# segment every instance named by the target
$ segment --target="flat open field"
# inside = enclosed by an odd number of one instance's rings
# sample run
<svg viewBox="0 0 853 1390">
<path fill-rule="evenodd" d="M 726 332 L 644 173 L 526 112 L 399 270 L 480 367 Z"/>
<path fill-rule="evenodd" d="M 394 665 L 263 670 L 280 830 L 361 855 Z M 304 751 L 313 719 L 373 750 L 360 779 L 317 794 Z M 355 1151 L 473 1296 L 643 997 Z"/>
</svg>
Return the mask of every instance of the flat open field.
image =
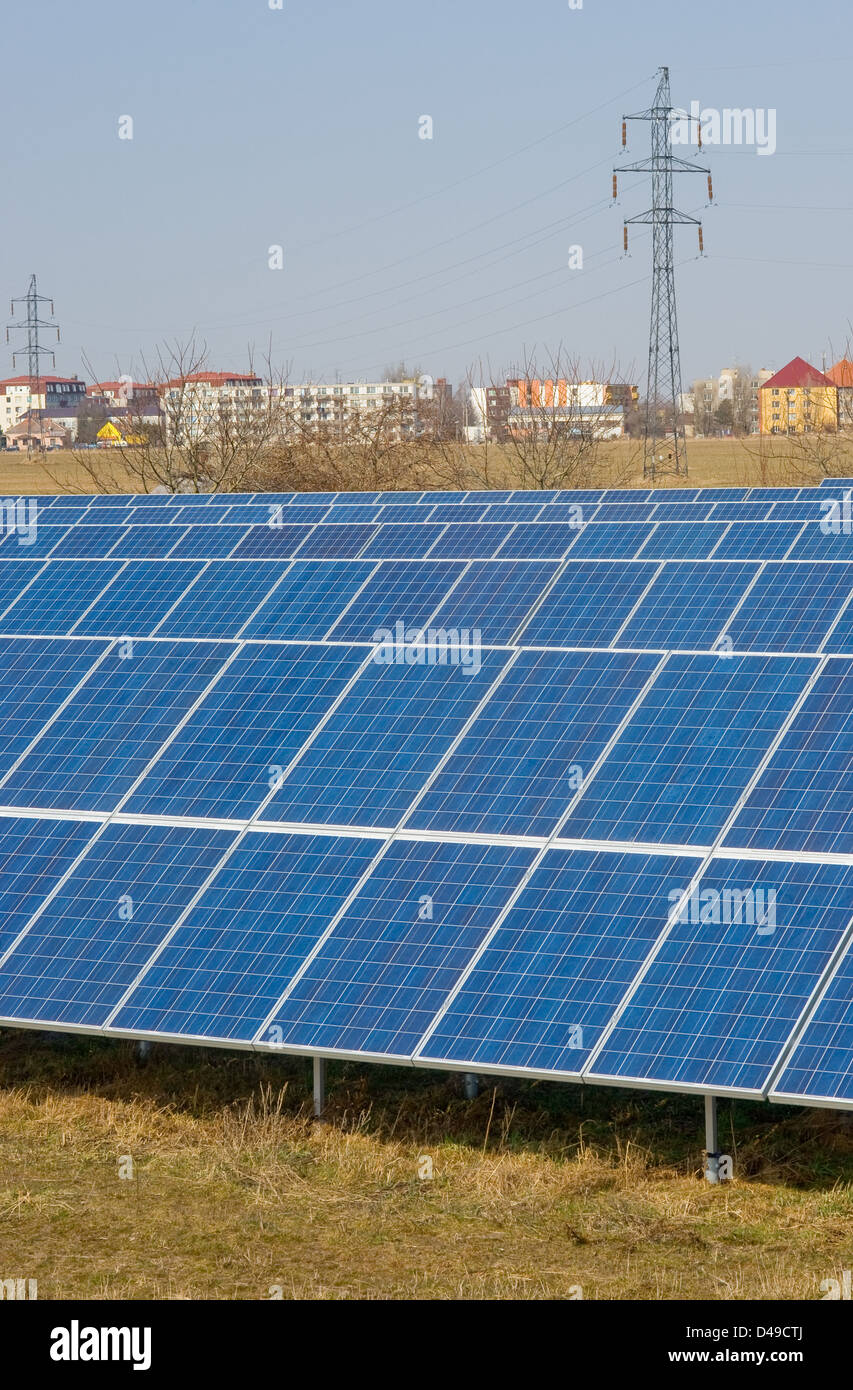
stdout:
<svg viewBox="0 0 853 1390">
<path fill-rule="evenodd" d="M 130 1044 L 6 1031 L 0 1038 L 0 1211 L 4 1277 L 37 1278 L 39 1298 L 204 1299 L 538 1299 L 583 1298 L 658 1300 L 820 1299 L 820 1284 L 853 1264 L 853 1116 L 740 1102 L 720 1102 L 721 1142 L 735 1157 L 735 1181 L 713 1189 L 702 1178 L 702 1100 L 545 1083 L 488 1082 L 475 1102 L 464 1101 L 457 1081 L 440 1073 L 330 1063 L 328 1124 L 310 1118 L 309 1063 L 166 1046 L 156 1046 L 147 1065 L 137 1065 Z M 417 1176 L 425 1157 L 432 1161 L 432 1181 Z M 133 1177 L 119 1178 L 127 1156 L 133 1158 Z"/>
<path fill-rule="evenodd" d="M 748 439 L 697 439 L 688 443 L 688 476 L 685 480 L 664 479 L 660 485 L 702 487 L 800 485 L 818 482 L 824 471 L 817 457 L 792 453 L 785 443 L 754 437 Z M 57 452 L 28 462 L 26 456 L 0 452 L 0 490 L 7 495 L 99 491 L 92 477 L 69 453 Z M 641 455 L 637 441 L 623 440 L 606 446 L 601 457 L 605 470 L 619 476 L 621 486 L 643 487 Z M 121 477 L 117 450 L 104 451 L 104 479 L 108 474 L 114 483 L 105 490 L 116 491 L 115 481 Z M 831 469 L 833 473 L 853 471 L 853 459 L 848 465 L 845 460 L 848 440 L 838 442 L 836 456 L 839 464 Z M 512 477 L 512 463 L 507 459 L 505 486 L 519 485 Z M 128 473 L 126 487 L 128 493 L 140 490 L 134 478 Z M 89 453 L 89 468 L 97 469 L 100 455 Z M 436 486 L 446 486 L 444 482 L 437 480 Z"/>
</svg>

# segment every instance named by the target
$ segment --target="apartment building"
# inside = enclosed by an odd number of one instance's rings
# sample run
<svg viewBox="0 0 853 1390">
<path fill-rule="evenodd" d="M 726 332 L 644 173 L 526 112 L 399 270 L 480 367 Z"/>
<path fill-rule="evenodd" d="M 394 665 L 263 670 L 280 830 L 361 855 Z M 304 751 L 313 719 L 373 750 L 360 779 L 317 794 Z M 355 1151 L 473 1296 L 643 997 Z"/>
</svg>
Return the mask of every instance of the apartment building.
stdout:
<svg viewBox="0 0 853 1390">
<path fill-rule="evenodd" d="M 760 430 L 762 434 L 786 434 L 807 433 L 838 428 L 838 388 L 830 378 L 800 357 L 795 358 L 765 382 L 760 389 Z"/>
<path fill-rule="evenodd" d="M 36 384 L 37 390 L 31 391 L 30 376 L 20 375 L 0 381 L 0 430 L 5 435 L 32 410 L 47 418 L 57 421 L 69 430 L 72 438 L 76 436 L 76 415 L 86 398 L 86 383 L 76 377 L 40 376 Z"/>
</svg>

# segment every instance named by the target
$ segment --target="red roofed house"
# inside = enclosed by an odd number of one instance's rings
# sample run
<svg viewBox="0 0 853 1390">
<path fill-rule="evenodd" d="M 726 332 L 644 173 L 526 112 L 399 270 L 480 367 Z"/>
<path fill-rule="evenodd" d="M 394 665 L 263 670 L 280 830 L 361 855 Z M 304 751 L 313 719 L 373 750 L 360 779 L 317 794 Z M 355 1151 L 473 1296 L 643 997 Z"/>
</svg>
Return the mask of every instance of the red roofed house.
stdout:
<svg viewBox="0 0 853 1390">
<path fill-rule="evenodd" d="M 53 376 L 41 376 L 38 380 L 36 391 L 31 392 L 29 376 L 23 375 L 0 380 L 0 431 L 7 435 L 10 429 L 20 421 L 30 409 L 35 409 L 48 419 L 57 420 L 69 429 L 73 438 L 76 431 L 76 414 L 86 398 L 86 383 L 76 377 L 64 378 Z"/>
<path fill-rule="evenodd" d="M 838 392 L 836 384 L 827 376 L 800 357 L 796 357 L 778 372 L 767 380 L 760 389 L 759 425 L 761 434 L 787 434 L 836 431 L 838 424 Z"/>
<path fill-rule="evenodd" d="M 836 385 L 838 392 L 838 424 L 840 430 L 853 430 L 853 363 L 848 358 L 843 358 L 827 371 L 828 378 Z"/>
</svg>

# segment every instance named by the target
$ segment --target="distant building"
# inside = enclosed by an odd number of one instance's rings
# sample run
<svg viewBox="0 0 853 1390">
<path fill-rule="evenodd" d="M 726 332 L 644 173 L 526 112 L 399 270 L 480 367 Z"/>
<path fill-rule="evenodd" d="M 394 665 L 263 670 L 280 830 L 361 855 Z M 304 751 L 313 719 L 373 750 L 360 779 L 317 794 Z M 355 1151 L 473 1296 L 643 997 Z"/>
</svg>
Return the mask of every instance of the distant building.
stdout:
<svg viewBox="0 0 853 1390">
<path fill-rule="evenodd" d="M 835 430 L 838 423 L 838 390 L 836 384 L 826 375 L 800 357 L 796 357 L 761 386 L 759 419 L 761 434 L 793 434 Z"/>
<path fill-rule="evenodd" d="M 285 432 L 326 431 L 333 434 L 336 426 L 343 432 L 345 426 L 360 418 L 368 422 L 380 412 L 385 412 L 391 434 L 401 438 L 417 435 L 452 398 L 452 388 L 445 378 L 420 377 L 402 381 L 317 383 L 284 386 L 281 390 Z"/>
<path fill-rule="evenodd" d="M 87 397 L 92 404 L 101 407 L 110 412 L 117 408 L 127 412 L 131 416 L 152 423 L 159 421 L 161 415 L 160 396 L 161 388 L 155 383 L 137 382 L 127 378 L 123 380 L 94 383 L 87 388 Z"/>
<path fill-rule="evenodd" d="M 838 394 L 838 426 L 840 430 L 847 431 L 853 430 L 853 361 L 843 358 L 827 371 L 826 376 L 836 386 Z"/>
<path fill-rule="evenodd" d="M 0 381 L 0 430 L 8 436 L 9 430 L 22 420 L 31 409 L 40 412 L 47 418 L 58 421 L 67 427 L 73 439 L 76 435 L 76 414 L 86 399 L 86 383 L 76 377 L 66 378 L 51 376 L 42 376 L 38 378 L 35 391 L 31 391 L 30 377 L 22 375 Z"/>
<path fill-rule="evenodd" d="M 639 395 L 637 386 L 625 383 L 587 381 L 577 382 L 563 379 L 508 378 L 504 386 L 478 386 L 469 391 L 470 416 L 468 438 L 504 439 L 509 431 L 516 434 L 528 433 L 535 428 L 539 433 L 560 423 L 578 434 L 591 430 L 596 419 L 596 433 L 603 438 L 611 438 L 624 433 L 626 413 L 637 405 Z"/>
<path fill-rule="evenodd" d="M 25 451 L 32 445 L 41 450 L 52 450 L 68 448 L 72 441 L 71 430 L 58 421 L 33 413 L 32 424 L 30 428 L 30 416 L 28 411 L 23 418 L 5 432 L 7 450 Z"/>
<path fill-rule="evenodd" d="M 762 368 L 756 376 L 748 364 L 723 368 L 718 377 L 699 379 L 693 382 L 693 415 L 696 434 L 708 436 L 732 431 L 738 433 L 757 433 L 759 428 L 759 392 L 762 385 L 773 373 Z"/>
</svg>

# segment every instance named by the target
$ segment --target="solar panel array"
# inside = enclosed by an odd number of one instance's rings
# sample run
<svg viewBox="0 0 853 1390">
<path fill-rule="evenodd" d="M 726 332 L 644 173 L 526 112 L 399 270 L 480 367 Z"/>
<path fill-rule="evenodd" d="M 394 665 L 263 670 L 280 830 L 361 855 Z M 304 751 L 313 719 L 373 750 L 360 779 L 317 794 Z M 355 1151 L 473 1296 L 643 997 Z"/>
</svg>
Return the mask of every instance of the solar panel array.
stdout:
<svg viewBox="0 0 853 1390">
<path fill-rule="evenodd" d="M 4 506 L 0 558 L 0 1024 L 663 1089 L 853 1107 L 853 524 L 848 479 L 814 488 L 460 493 L 66 496 Z"/>
</svg>

